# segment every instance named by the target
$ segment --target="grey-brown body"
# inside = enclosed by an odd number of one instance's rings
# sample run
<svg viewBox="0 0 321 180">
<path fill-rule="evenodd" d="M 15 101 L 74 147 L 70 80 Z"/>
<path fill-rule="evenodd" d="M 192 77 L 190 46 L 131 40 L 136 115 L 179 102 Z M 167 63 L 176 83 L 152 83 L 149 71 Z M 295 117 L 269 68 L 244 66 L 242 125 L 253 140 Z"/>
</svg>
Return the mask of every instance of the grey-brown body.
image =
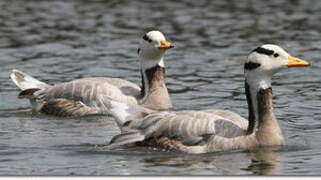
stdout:
<svg viewBox="0 0 321 180">
<path fill-rule="evenodd" d="M 114 148 L 124 144 L 137 143 L 137 145 L 151 146 L 165 149 L 190 153 L 202 153 L 238 149 L 256 147 L 254 146 L 264 145 L 256 138 L 261 135 L 258 133 L 248 134 L 248 120 L 243 118 L 237 114 L 230 111 L 212 109 L 214 110 L 194 111 L 158 112 L 146 113 L 148 114 L 142 113 L 140 117 L 128 115 L 121 128 L 122 134 L 114 137 L 109 146 L 110 148 Z M 263 135 L 268 140 L 273 139 L 272 145 L 281 145 L 283 142 L 283 137 L 281 132 L 276 129 L 275 134 Z M 128 112 L 132 111 L 130 107 L 127 107 Z M 275 137 L 280 137 L 276 141 Z"/>
<path fill-rule="evenodd" d="M 63 101 L 59 102 L 63 108 L 63 103 L 67 103 L 69 101 L 73 102 L 78 102 L 84 104 L 83 108 L 89 109 L 85 112 L 77 111 L 67 115 L 71 116 L 95 114 L 109 114 L 109 105 L 108 98 L 125 103 L 131 105 L 138 105 L 138 99 L 140 99 L 140 88 L 136 85 L 128 81 L 122 79 L 116 78 L 110 78 L 98 77 L 96 78 L 89 78 L 79 79 L 69 82 L 58 84 L 45 89 L 40 90 L 35 92 L 34 96 L 39 102 L 43 102 L 47 103 L 55 99 L 64 99 L 68 101 Z M 49 111 L 44 109 L 43 107 L 42 111 Z M 59 111 L 60 107 L 56 109 Z M 55 113 L 56 116 L 60 114 Z M 50 108 L 54 108 L 52 105 Z M 68 107 L 66 106 L 64 108 Z"/>
<path fill-rule="evenodd" d="M 59 116 L 79 116 L 97 114 L 109 114 L 110 103 L 109 99 L 117 101 L 133 106 L 140 105 L 152 109 L 168 109 L 172 107 L 170 99 L 165 82 L 165 75 L 162 68 L 159 67 L 149 78 L 151 79 L 149 86 L 151 87 L 147 95 L 143 94 L 140 87 L 133 83 L 119 78 L 108 78 L 100 77 L 79 79 L 68 82 L 55 85 L 48 85 L 39 81 L 40 87 L 36 86 L 33 88 L 27 87 L 27 88 L 19 86 L 23 90 L 19 97 L 22 98 L 29 98 L 34 109 L 49 114 Z M 18 70 L 14 70 L 11 76 L 16 84 L 23 84 L 27 79 L 32 77 Z M 22 94 L 31 92 L 28 96 Z M 36 89 L 30 92 L 29 89 Z M 33 78 L 34 82 L 38 80 Z"/>
<path fill-rule="evenodd" d="M 238 139 L 245 138 L 248 125 L 248 121 L 233 112 L 220 110 L 207 110 L 203 111 L 188 111 L 166 112 L 155 112 L 148 114 L 143 114 L 144 117 L 132 119 L 132 115 L 128 118 L 121 128 L 123 136 L 121 139 L 114 138 L 111 143 L 110 147 L 112 148 L 123 144 L 122 140 L 126 138 L 126 134 L 132 137 L 136 136 L 141 138 L 140 143 L 172 150 L 177 150 L 190 153 L 201 153 L 240 148 L 244 143 L 237 144 L 232 142 L 238 142 Z M 163 142 L 165 136 L 167 142 Z"/>
<path fill-rule="evenodd" d="M 22 91 L 18 97 L 29 99 L 34 110 L 58 116 L 77 116 L 97 114 L 109 114 L 110 99 L 116 101 L 133 106 L 141 106 L 155 110 L 168 109 L 172 108 L 171 100 L 165 82 L 165 76 L 164 55 L 166 50 L 173 47 L 165 38 L 161 32 L 157 31 L 151 31 L 146 33 L 141 41 L 138 53 L 140 64 L 142 79 L 142 88 L 126 80 L 117 78 L 110 78 L 100 77 L 79 79 L 51 86 L 32 77 L 18 70 L 13 70 L 10 76 L 13 81 Z"/>
<path fill-rule="evenodd" d="M 146 110 L 133 108 L 133 107 L 115 102 L 111 102 L 111 114 L 115 117 L 121 130 L 121 134 L 114 136 L 109 145 L 110 148 L 115 148 L 127 144 L 132 144 L 157 147 L 166 149 L 191 153 L 202 153 L 240 149 L 249 149 L 260 146 L 279 146 L 283 144 L 284 140 L 281 129 L 278 123 L 273 110 L 271 81 L 272 75 L 286 67 L 305 66 L 309 65 L 305 61 L 289 56 L 284 50 L 277 46 L 273 45 L 265 45 L 252 51 L 248 59 L 244 66 L 245 74 L 245 88 L 249 112 L 249 116 L 248 120 L 232 112 L 224 110 L 180 111 L 154 112 L 146 112 Z M 136 110 L 135 117 L 130 115 Z"/>
<path fill-rule="evenodd" d="M 110 78 L 98 77 L 96 78 L 88 78 L 73 80 L 74 81 L 59 84 L 46 89 L 40 90 L 35 93 L 35 96 L 40 99 L 46 101 L 57 98 L 62 98 L 74 101 L 80 101 L 89 106 L 96 107 L 103 107 L 102 103 L 105 99 L 104 98 L 108 97 L 121 102 L 132 105 L 136 105 L 140 95 L 140 87 L 128 81 L 122 79 L 116 78 Z"/>
</svg>

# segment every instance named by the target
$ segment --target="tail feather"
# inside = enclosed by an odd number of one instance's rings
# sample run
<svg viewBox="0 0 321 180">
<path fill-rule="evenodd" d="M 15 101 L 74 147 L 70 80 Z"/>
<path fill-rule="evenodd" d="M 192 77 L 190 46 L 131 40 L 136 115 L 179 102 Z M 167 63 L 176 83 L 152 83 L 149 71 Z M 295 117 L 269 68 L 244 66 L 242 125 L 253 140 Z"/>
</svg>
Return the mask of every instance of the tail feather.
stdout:
<svg viewBox="0 0 321 180">
<path fill-rule="evenodd" d="M 125 104 L 121 103 L 110 99 L 110 106 L 111 106 L 110 110 L 111 114 L 116 120 L 117 125 L 120 127 L 127 121 L 129 121 L 128 116 L 130 115 L 127 112 L 127 111 L 129 108 L 130 107 Z"/>
<path fill-rule="evenodd" d="M 20 92 L 18 96 L 19 99 L 23 99 L 24 98 L 29 99 L 33 99 L 34 97 L 34 92 L 38 91 L 39 90 L 41 89 L 37 88 L 29 88 L 31 89 L 27 89 Z"/>
<path fill-rule="evenodd" d="M 125 133 L 114 136 L 110 142 L 110 143 L 107 147 L 107 148 L 112 149 L 114 149 L 120 146 L 127 144 L 129 144 L 142 141 L 145 139 L 145 136 L 140 134 L 139 132 L 128 132 L 130 133 Z"/>
<path fill-rule="evenodd" d="M 137 142 L 141 142 L 145 140 L 145 136 L 144 134 L 141 130 L 134 128 L 138 125 L 142 122 L 143 122 L 144 118 L 149 115 L 156 111 L 139 106 L 129 105 L 116 101 L 110 99 L 110 112 L 113 117 L 115 117 L 117 123 L 121 130 L 121 134 L 114 136 L 107 147 L 110 149 L 113 149 L 123 145 L 130 144 Z"/>
<path fill-rule="evenodd" d="M 13 69 L 11 74 L 10 75 L 11 78 L 14 83 L 22 90 L 38 88 L 38 89 L 42 89 L 46 88 L 51 86 L 50 85 L 40 81 L 27 74 L 15 69 Z"/>
<path fill-rule="evenodd" d="M 42 105 L 42 103 L 37 102 L 37 101 L 34 97 L 34 92 L 38 91 L 39 90 L 48 88 L 50 85 L 40 81 L 27 74 L 15 69 L 13 69 L 11 75 L 10 73 L 10 77 L 15 84 L 22 90 L 18 96 L 18 98 L 25 98 L 29 99 L 33 109 L 37 111 L 39 111 Z"/>
<path fill-rule="evenodd" d="M 135 120 L 142 119 L 146 116 L 154 111 L 143 107 L 137 106 L 129 105 L 116 101 L 110 99 L 110 112 L 112 116 L 116 119 L 117 124 L 120 128 L 127 122 L 131 120 Z"/>
</svg>

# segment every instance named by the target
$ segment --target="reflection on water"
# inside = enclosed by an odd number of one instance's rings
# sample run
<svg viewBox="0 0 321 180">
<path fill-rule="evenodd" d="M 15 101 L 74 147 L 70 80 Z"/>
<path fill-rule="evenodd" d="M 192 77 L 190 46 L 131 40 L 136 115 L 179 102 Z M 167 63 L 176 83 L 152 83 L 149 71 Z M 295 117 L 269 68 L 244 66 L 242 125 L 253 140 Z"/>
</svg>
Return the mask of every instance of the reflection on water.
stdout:
<svg viewBox="0 0 321 180">
<path fill-rule="evenodd" d="M 247 170 L 252 172 L 253 174 L 258 175 L 276 175 L 279 169 L 279 164 L 282 159 L 282 152 L 277 152 L 276 150 L 280 149 L 279 147 L 277 148 L 258 148 L 248 153 L 248 155 L 252 162 L 250 166 L 248 166 Z"/>
<path fill-rule="evenodd" d="M 301 1 L 293 0 L 280 0 L 262 1 L 242 0 L 212 1 L 208 0 L 148 1 L 110 0 L 67 1 L 51 0 L 7 1 L 1 0 L 0 5 L 0 140 L 0 175 L 173 175 L 319 175 L 321 165 L 320 152 L 321 144 L 319 140 L 320 134 L 321 82 L 320 77 L 321 23 L 321 2 L 314 0 Z M 173 50 L 168 51 L 165 58 L 167 82 L 175 110 L 218 108 L 231 110 L 247 118 L 247 109 L 244 92 L 243 71 L 242 65 L 249 51 L 264 43 L 275 43 L 280 45 L 293 55 L 309 61 L 312 65 L 307 68 L 286 70 L 273 78 L 273 90 L 275 111 L 287 143 L 280 150 L 261 148 L 249 151 L 214 153 L 199 155 L 175 154 L 164 152 L 156 152 L 144 149 L 121 149 L 111 152 L 103 147 L 119 132 L 116 124 L 107 117 L 89 117 L 78 119 L 66 119 L 32 113 L 28 102 L 17 99 L 18 89 L 9 79 L 9 72 L 14 68 L 22 70 L 44 81 L 52 84 L 71 80 L 76 78 L 104 76 L 124 78 L 140 85 L 139 65 L 136 52 L 139 40 L 145 32 L 152 29 L 158 29 L 164 32 L 166 38 L 176 46 Z"/>
<path fill-rule="evenodd" d="M 212 153 L 197 155 L 193 155 L 170 153 L 165 155 L 164 153 L 150 157 L 143 158 L 140 162 L 143 163 L 145 168 L 150 169 L 161 169 L 164 167 L 171 168 L 174 170 L 168 170 L 166 173 L 181 175 L 191 175 L 196 173 L 202 175 L 237 175 L 248 174 L 261 175 L 274 175 L 278 174 L 279 166 L 282 156 L 282 152 L 276 151 L 280 149 L 279 147 L 275 148 L 258 148 L 251 150 L 247 151 L 225 152 Z M 159 174 L 164 173 L 156 170 L 155 174 Z M 182 169 L 185 171 L 182 172 L 176 169 Z"/>
</svg>

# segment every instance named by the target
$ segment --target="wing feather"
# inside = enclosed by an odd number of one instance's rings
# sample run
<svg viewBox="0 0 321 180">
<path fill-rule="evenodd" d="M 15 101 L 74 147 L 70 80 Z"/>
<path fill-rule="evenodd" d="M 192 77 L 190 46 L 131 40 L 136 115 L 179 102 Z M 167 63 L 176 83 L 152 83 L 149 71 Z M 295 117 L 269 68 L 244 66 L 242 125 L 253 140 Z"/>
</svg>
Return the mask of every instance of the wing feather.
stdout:
<svg viewBox="0 0 321 180">
<path fill-rule="evenodd" d="M 106 108 L 108 103 L 108 99 L 112 99 L 118 101 L 128 104 L 137 105 L 137 98 L 140 93 L 140 90 L 138 86 L 128 81 L 116 78 L 84 78 L 65 83 L 63 83 L 44 89 L 35 92 L 35 97 L 41 101 L 45 102 L 54 99 L 60 98 L 72 101 L 79 101 L 90 107 L 99 108 L 104 109 L 107 113 Z M 121 89 L 126 89 L 124 93 Z M 131 89 L 130 94 L 128 89 Z"/>
<path fill-rule="evenodd" d="M 180 111 L 176 112 L 161 112 L 153 113 L 147 116 L 143 120 L 137 121 L 132 121 L 133 124 L 127 125 L 131 128 L 140 131 L 144 135 L 145 139 L 156 137 L 163 137 L 163 136 L 176 139 L 180 141 L 185 145 L 194 145 L 200 143 L 203 141 L 207 140 L 209 135 L 216 136 L 220 136 L 230 138 L 242 135 L 246 132 L 246 128 L 239 125 L 240 123 L 235 123 L 236 120 L 230 120 L 216 114 L 210 111 Z"/>
<path fill-rule="evenodd" d="M 59 99 L 54 99 L 50 100 L 43 104 L 43 105 L 40 110 L 41 112 L 52 115 L 67 117 L 68 116 L 80 116 L 93 114 L 97 114 L 99 111 L 98 109 L 89 107 L 80 102 L 70 101 L 66 99 L 58 98 Z"/>
</svg>

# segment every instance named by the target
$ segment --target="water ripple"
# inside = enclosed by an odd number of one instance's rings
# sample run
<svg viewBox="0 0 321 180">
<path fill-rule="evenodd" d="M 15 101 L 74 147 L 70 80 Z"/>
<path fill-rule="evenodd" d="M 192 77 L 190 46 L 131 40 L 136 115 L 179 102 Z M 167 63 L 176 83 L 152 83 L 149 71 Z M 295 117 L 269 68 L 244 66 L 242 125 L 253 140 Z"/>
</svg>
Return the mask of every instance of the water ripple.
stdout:
<svg viewBox="0 0 321 180">
<path fill-rule="evenodd" d="M 321 108 L 320 74 L 321 26 L 321 5 L 320 1 L 275 0 L 267 1 L 234 0 L 222 1 L 201 0 L 197 1 L 141 1 L 119 0 L 104 1 L 90 0 L 86 1 L 31 0 L 27 1 L 0 1 L 0 61 L 2 65 L 0 73 L 0 131 L 1 143 L 0 150 L 1 158 L 0 175 L 201 175 L 319 175 L 320 163 L 320 150 Z M 52 84 L 71 80 L 76 78 L 104 76 L 125 78 L 137 84 L 141 84 L 137 54 L 138 42 L 145 32 L 153 29 L 159 29 L 165 33 L 167 39 L 176 46 L 168 51 L 165 58 L 168 88 L 172 98 L 175 110 L 216 108 L 228 109 L 247 117 L 247 107 L 244 92 L 243 64 L 249 51 L 264 43 L 275 43 L 280 45 L 293 55 L 309 61 L 312 65 L 307 68 L 297 69 L 293 68 L 280 73 L 274 77 L 273 84 L 275 111 L 286 138 L 286 145 L 279 150 L 260 150 L 198 155 L 173 154 L 166 152 L 157 152 L 146 149 L 121 149 L 113 152 L 103 148 L 119 131 L 115 123 L 108 117 L 89 117 L 81 119 L 67 119 L 41 115 L 31 112 L 29 102 L 16 99 L 19 91 L 9 79 L 9 72 L 14 68 L 22 70 L 44 81 Z"/>
</svg>

